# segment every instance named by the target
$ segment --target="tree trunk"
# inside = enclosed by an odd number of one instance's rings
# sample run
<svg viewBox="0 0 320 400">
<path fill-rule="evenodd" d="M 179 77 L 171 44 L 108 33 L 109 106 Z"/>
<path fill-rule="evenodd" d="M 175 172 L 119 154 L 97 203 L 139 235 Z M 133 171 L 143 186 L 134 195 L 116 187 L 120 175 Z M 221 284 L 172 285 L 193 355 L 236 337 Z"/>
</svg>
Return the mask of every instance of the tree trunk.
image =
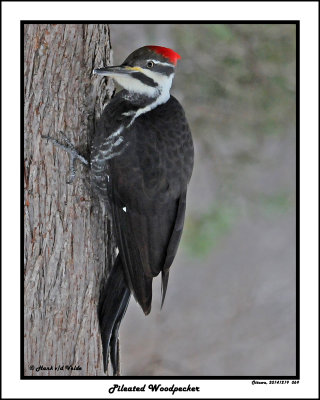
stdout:
<svg viewBox="0 0 320 400">
<path fill-rule="evenodd" d="M 25 96 L 24 115 L 25 120 L 24 159 L 25 210 L 24 215 L 25 238 L 24 267 L 24 376 L 88 376 L 102 375 L 102 353 L 97 316 L 97 307 L 101 282 L 108 272 L 114 258 L 115 249 L 110 222 L 103 209 L 91 193 L 88 168 L 77 163 L 77 175 L 73 184 L 67 185 L 69 158 L 66 152 L 42 139 L 41 134 L 59 138 L 59 131 L 63 131 L 70 141 L 87 156 L 95 120 L 100 114 L 104 101 L 110 98 L 113 88 L 111 83 L 92 76 L 92 68 L 110 64 L 111 50 L 108 25 L 102 24 L 24 24 L 24 92 Z M 80 368 L 72 371 L 69 366 Z"/>
</svg>

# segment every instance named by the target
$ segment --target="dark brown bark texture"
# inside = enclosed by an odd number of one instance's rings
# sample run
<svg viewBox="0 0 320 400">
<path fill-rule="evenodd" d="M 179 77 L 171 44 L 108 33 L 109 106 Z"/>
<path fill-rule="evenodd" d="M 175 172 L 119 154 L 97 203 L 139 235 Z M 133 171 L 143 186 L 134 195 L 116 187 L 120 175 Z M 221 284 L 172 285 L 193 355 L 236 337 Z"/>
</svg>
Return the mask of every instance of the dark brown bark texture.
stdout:
<svg viewBox="0 0 320 400">
<path fill-rule="evenodd" d="M 69 158 L 67 153 L 42 139 L 40 135 L 48 135 L 60 139 L 59 130 L 63 132 L 83 155 L 87 156 L 95 119 L 99 116 L 104 102 L 110 98 L 113 88 L 111 82 L 91 76 L 93 68 L 110 64 L 111 50 L 108 25 L 102 24 L 24 24 L 24 31 L 24 190 L 25 195 L 24 220 L 25 241 L 24 254 L 24 371 L 25 376 L 89 376 L 102 375 L 102 353 L 97 316 L 97 307 L 101 282 L 108 272 L 114 258 L 115 249 L 110 222 L 103 208 L 95 198 L 90 189 L 88 168 L 76 162 L 77 175 L 73 184 L 68 185 Z M 76 370 L 68 369 L 69 366 L 82 368 Z"/>
</svg>

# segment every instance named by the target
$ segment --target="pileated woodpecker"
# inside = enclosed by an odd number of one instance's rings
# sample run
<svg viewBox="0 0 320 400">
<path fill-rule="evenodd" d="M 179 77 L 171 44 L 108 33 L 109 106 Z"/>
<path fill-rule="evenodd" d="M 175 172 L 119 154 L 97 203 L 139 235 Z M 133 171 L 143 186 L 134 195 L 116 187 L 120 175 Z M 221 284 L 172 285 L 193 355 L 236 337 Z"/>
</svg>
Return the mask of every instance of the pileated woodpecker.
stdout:
<svg viewBox="0 0 320 400">
<path fill-rule="evenodd" d="M 110 357 L 114 375 L 119 375 L 119 343 L 118 336 L 119 326 L 124 315 L 132 293 L 146 315 L 150 313 L 152 297 L 152 281 L 161 271 L 162 281 L 162 307 L 168 285 L 169 271 L 177 251 L 182 232 L 185 214 L 187 185 L 192 174 L 194 150 L 191 134 L 182 105 L 169 93 L 172 83 L 179 54 L 168 48 L 157 46 L 145 46 L 134 51 L 120 66 L 112 66 L 96 69 L 92 73 L 115 79 L 124 89 L 116 94 L 105 108 L 96 126 L 90 157 L 90 169 L 92 183 L 100 198 L 110 205 L 113 224 L 119 253 L 111 270 L 101 294 L 98 311 L 103 350 L 104 371 L 107 372 Z M 68 142 L 66 147 L 50 137 L 55 144 L 66 149 L 71 154 L 71 173 L 74 178 L 73 163 L 75 159 L 87 163 Z"/>
<path fill-rule="evenodd" d="M 145 46 L 133 52 L 121 65 L 95 69 L 93 73 L 115 79 L 124 89 L 116 94 L 106 107 L 97 125 L 92 145 L 91 162 L 92 180 L 102 199 L 107 198 L 111 205 L 113 222 L 119 252 L 114 266 L 106 283 L 100 303 L 99 317 L 104 353 L 104 368 L 107 369 L 109 350 L 114 373 L 119 374 L 118 339 L 118 328 L 132 293 L 146 315 L 151 311 L 152 279 L 162 272 L 162 305 L 166 294 L 170 268 L 176 253 L 182 232 L 185 214 L 187 185 L 190 179 L 193 167 L 193 147 L 192 138 L 182 105 L 170 93 L 177 60 L 181 58 L 177 53 L 170 49 L 158 46 Z"/>
</svg>

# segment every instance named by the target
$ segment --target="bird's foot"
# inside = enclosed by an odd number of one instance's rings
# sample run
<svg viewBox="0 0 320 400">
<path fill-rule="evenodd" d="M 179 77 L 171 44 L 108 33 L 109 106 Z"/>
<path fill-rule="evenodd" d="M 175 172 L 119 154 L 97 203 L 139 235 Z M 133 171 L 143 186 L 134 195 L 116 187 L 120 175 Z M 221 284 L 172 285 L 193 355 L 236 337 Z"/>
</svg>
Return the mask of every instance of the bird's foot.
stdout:
<svg viewBox="0 0 320 400">
<path fill-rule="evenodd" d="M 64 144 L 55 139 L 55 138 L 48 136 L 41 135 L 42 139 L 47 139 L 48 142 L 50 140 L 54 145 L 63 149 L 68 153 L 70 157 L 69 178 L 67 179 L 67 183 L 70 184 L 74 181 L 76 175 L 75 168 L 75 162 L 77 159 L 83 163 L 83 164 L 87 165 L 90 163 L 81 155 L 80 155 L 73 145 L 61 130 L 60 132 L 59 132 L 63 140 Z"/>
</svg>

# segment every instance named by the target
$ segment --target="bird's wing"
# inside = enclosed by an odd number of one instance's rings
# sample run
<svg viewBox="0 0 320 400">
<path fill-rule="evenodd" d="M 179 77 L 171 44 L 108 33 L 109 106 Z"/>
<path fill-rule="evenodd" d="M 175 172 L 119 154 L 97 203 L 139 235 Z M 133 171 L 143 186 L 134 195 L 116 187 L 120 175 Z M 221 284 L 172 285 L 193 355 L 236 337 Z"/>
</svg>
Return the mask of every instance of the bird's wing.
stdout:
<svg viewBox="0 0 320 400">
<path fill-rule="evenodd" d="M 179 199 L 178 207 L 175 220 L 174 225 L 166 253 L 166 257 L 162 272 L 162 285 L 161 287 L 162 291 L 162 295 L 161 308 L 163 305 L 167 289 L 168 282 L 169 276 L 169 270 L 172 264 L 178 249 L 183 229 L 184 223 L 185 214 L 186 206 L 186 192 L 184 192 Z"/>
<path fill-rule="evenodd" d="M 112 213 L 119 250 L 126 279 L 129 286 L 134 296 L 146 314 L 150 313 L 152 296 L 152 279 L 165 269 L 165 273 L 162 277 L 168 277 L 168 271 L 177 249 L 182 230 L 185 200 L 179 200 L 168 203 L 164 212 L 151 215 L 146 215 L 126 207 L 114 201 L 112 203 Z M 166 278 L 163 294 L 163 300 L 167 284 L 167 280 Z M 113 186 L 111 190 L 114 191 L 117 189 Z"/>
<path fill-rule="evenodd" d="M 171 99 L 169 102 L 138 118 L 132 126 L 124 131 L 123 135 L 129 143 L 125 152 L 120 156 L 110 160 L 110 188 L 108 192 L 112 205 L 112 213 L 119 251 L 128 286 L 146 314 L 150 311 L 152 295 L 152 279 L 162 271 L 162 302 L 165 296 L 168 280 L 169 270 L 177 250 L 182 231 L 185 211 L 186 189 L 191 174 L 193 161 L 193 149 L 191 135 L 181 107 L 175 99 Z M 170 124 L 165 122 L 171 118 Z"/>
</svg>

